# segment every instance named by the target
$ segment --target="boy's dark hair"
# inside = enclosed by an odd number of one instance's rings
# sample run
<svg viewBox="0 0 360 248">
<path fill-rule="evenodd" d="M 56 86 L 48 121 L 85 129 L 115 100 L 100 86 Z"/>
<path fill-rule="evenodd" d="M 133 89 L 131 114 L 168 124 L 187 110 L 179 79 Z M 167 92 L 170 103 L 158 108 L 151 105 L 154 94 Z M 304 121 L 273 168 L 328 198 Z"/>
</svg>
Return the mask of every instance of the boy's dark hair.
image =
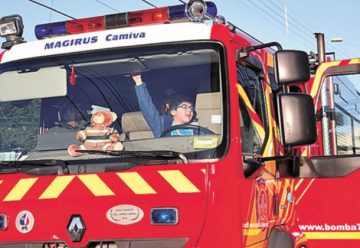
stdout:
<svg viewBox="0 0 360 248">
<path fill-rule="evenodd" d="M 192 98 L 186 95 L 174 95 L 170 100 L 170 105 L 169 103 L 170 110 L 175 110 L 180 104 L 184 102 L 188 102 L 193 103 L 192 99 L 190 99 Z"/>
</svg>

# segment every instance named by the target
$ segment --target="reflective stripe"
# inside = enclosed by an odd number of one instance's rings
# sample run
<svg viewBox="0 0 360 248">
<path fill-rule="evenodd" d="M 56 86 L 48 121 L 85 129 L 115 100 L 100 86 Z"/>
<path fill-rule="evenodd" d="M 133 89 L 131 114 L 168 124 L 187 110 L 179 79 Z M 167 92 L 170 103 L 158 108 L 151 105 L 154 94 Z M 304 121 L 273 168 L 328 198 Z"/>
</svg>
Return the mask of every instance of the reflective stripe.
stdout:
<svg viewBox="0 0 360 248">
<path fill-rule="evenodd" d="M 94 174 L 92 175 L 80 175 L 78 176 L 79 178 L 92 193 L 96 196 L 104 196 L 115 195 L 112 191 L 100 178 L 100 177 Z"/>
<path fill-rule="evenodd" d="M 57 176 L 42 194 L 39 198 L 40 199 L 51 199 L 59 197 L 59 196 L 67 186 L 68 186 L 75 176 L 59 176 L 58 178 Z"/>
<path fill-rule="evenodd" d="M 117 174 L 128 187 L 136 194 L 154 194 L 158 193 L 141 177 L 137 172 L 127 172 L 125 173 L 117 173 Z"/>
<path fill-rule="evenodd" d="M 189 193 L 200 192 L 200 190 L 180 171 L 178 170 L 174 170 L 172 171 L 159 171 L 160 175 L 179 193 Z"/>
<path fill-rule="evenodd" d="M 313 86 L 312 84 L 310 94 L 312 98 L 316 98 L 315 97 L 319 92 L 321 83 L 320 79 L 321 80 L 324 73 L 328 68 L 333 66 L 337 66 L 339 65 L 341 61 L 336 61 L 332 62 L 322 63 L 318 68 L 315 77 L 313 81 Z"/>
<path fill-rule="evenodd" d="M 4 201 L 16 201 L 21 200 L 28 191 L 38 179 L 39 178 L 30 178 L 28 179 L 23 179 L 19 180 L 17 184 L 15 186 L 9 193 L 5 198 Z"/>
<path fill-rule="evenodd" d="M 237 84 L 237 89 L 239 94 L 243 100 L 250 116 L 252 124 L 256 131 L 261 142 L 262 143 L 264 142 L 265 136 L 265 131 L 260 119 L 252 105 L 251 102 L 242 86 L 243 85 Z"/>
<path fill-rule="evenodd" d="M 312 183 L 314 182 L 315 178 L 311 179 L 311 180 L 303 191 L 302 193 L 298 198 L 295 203 L 297 206 L 298 204 L 304 195 L 308 190 Z"/>
<path fill-rule="evenodd" d="M 353 64 L 357 64 L 360 63 L 360 58 L 356 58 L 358 59 L 352 59 L 350 60 L 349 65 Z"/>
<path fill-rule="evenodd" d="M 307 239 L 314 239 L 312 240 L 318 239 L 335 240 L 339 239 L 346 240 L 360 240 L 360 232 L 304 232 L 305 235 Z"/>
<path fill-rule="evenodd" d="M 84 194 L 88 195 L 92 193 L 94 197 L 101 196 L 111 196 L 116 195 L 103 179 L 102 179 L 96 174 L 85 174 L 83 175 L 61 175 L 53 177 L 52 181 L 45 185 L 42 183 L 35 184 L 39 178 L 31 178 L 21 179 L 11 188 L 6 196 L 2 201 L 19 201 L 23 199 L 26 194 L 30 194 L 29 192 L 32 187 L 41 187 L 41 192 L 38 188 L 33 192 L 40 192 L 35 195 L 37 196 L 31 195 L 32 198 L 36 198 L 40 200 L 55 199 L 59 198 L 66 191 L 67 194 L 71 194 L 72 187 L 74 187 L 74 183 L 78 183 L 76 177 L 80 180 L 81 184 L 88 188 L 90 192 L 84 192 Z M 170 194 L 170 192 L 174 193 L 170 187 L 174 188 L 177 193 L 200 193 L 201 191 L 179 170 L 171 170 L 169 171 L 155 171 L 165 180 L 161 180 L 161 187 L 166 186 Z M 156 180 L 158 185 L 159 177 L 145 180 L 139 172 L 120 172 L 119 173 L 115 173 L 134 194 L 141 195 L 159 194 L 151 185 Z M 200 168 L 199 171 L 203 176 L 201 177 L 202 181 L 207 172 L 205 168 Z M 0 180 L 0 185 L 3 185 L 6 180 Z M 171 187 L 167 186 L 169 183 Z"/>
<path fill-rule="evenodd" d="M 299 180 L 295 186 L 295 192 L 297 190 L 302 183 L 304 179 L 303 178 Z"/>
<path fill-rule="evenodd" d="M 256 236 L 260 234 L 262 230 L 258 228 L 252 228 L 248 229 L 243 229 L 243 235 L 248 236 Z"/>
</svg>

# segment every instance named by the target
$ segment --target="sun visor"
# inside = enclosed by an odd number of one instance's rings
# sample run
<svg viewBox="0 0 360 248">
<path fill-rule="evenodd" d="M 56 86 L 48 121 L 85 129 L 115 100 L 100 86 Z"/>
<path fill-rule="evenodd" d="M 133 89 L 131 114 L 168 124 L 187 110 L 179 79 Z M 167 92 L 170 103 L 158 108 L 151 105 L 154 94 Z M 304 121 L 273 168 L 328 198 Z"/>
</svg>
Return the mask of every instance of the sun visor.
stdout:
<svg viewBox="0 0 360 248">
<path fill-rule="evenodd" d="M 50 97 L 54 97 L 65 96 L 67 92 L 67 88 L 66 84 L 67 80 L 67 73 L 64 68 L 56 67 L 48 67 L 33 71 L 8 71 L 0 74 L 0 102 L 13 101 L 42 98 Z"/>
</svg>

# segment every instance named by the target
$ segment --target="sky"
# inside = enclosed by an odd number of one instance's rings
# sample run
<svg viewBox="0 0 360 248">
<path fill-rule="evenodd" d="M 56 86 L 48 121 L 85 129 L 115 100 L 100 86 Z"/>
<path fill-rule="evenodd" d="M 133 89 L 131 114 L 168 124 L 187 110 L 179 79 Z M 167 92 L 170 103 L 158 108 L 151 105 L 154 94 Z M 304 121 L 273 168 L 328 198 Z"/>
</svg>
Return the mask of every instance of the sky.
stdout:
<svg viewBox="0 0 360 248">
<path fill-rule="evenodd" d="M 360 4 L 360 0 L 347 0 L 341 1 L 327 0 L 223 0 L 212 0 L 217 6 L 218 14 L 224 16 L 227 20 L 264 43 L 276 41 L 282 44 L 283 48 L 317 52 L 314 33 L 324 33 L 326 43 L 325 47 L 327 52 L 335 52 L 335 58 L 339 59 L 360 57 L 360 29 L 356 26 L 359 22 L 358 15 Z M 75 18 L 82 18 L 152 8 L 146 1 L 158 7 L 181 4 L 180 0 L 133 0 L 129 1 L 119 0 L 35 0 L 49 6 Z M 0 17 L 14 14 L 18 14 L 22 16 L 24 23 L 24 37 L 26 41 L 32 41 L 36 39 L 34 33 L 35 25 L 51 22 L 69 20 L 69 18 L 33 3 L 28 0 L 13 0 L 0 7 Z M 344 42 L 332 43 L 331 39 L 341 37 Z"/>
</svg>

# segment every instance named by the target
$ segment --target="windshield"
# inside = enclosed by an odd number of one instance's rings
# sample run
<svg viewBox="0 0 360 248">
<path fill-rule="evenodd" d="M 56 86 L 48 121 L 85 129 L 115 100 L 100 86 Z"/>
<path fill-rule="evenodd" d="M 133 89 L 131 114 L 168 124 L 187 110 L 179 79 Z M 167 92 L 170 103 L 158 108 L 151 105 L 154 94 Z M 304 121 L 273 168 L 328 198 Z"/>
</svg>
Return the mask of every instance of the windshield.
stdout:
<svg viewBox="0 0 360 248">
<path fill-rule="evenodd" d="M 88 151 L 152 151 L 167 150 L 186 154 L 189 158 L 213 158 L 221 156 L 225 146 L 223 141 L 224 133 L 224 82 L 220 46 L 216 44 L 189 44 L 183 45 L 114 50 L 99 53 L 71 55 L 0 65 L 0 87 L 4 96 L 0 98 L 0 161 L 32 159 L 90 159 L 98 157 Z M 140 78 L 141 86 L 135 81 Z M 21 74 L 21 81 L 15 78 Z M 9 88 L 4 93 L 4 87 Z"/>
</svg>

